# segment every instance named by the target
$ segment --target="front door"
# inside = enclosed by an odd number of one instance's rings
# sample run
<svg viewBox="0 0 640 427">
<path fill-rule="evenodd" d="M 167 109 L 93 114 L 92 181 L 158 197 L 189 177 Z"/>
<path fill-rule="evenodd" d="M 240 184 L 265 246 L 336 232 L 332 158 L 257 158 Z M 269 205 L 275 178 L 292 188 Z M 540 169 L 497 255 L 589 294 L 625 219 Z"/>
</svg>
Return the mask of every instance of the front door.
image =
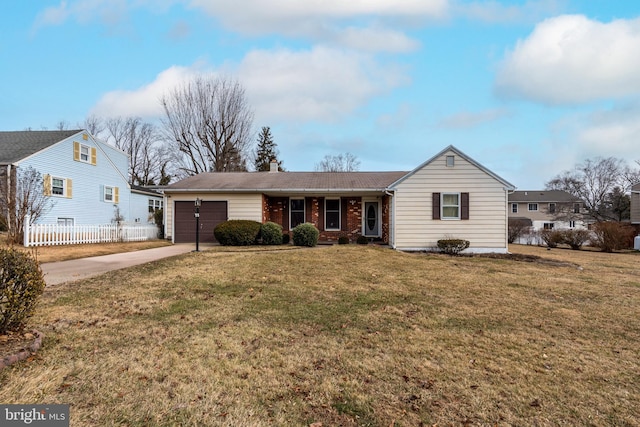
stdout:
<svg viewBox="0 0 640 427">
<path fill-rule="evenodd" d="M 364 202 L 364 235 L 368 237 L 377 237 L 380 235 L 379 230 L 379 202 Z"/>
</svg>

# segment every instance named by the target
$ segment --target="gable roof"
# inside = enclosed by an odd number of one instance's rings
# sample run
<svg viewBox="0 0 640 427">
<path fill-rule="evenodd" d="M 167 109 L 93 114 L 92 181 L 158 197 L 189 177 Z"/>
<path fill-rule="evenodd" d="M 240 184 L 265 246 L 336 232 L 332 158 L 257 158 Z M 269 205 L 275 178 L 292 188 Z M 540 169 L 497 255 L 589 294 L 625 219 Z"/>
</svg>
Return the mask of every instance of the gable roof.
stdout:
<svg viewBox="0 0 640 427">
<path fill-rule="evenodd" d="M 54 131 L 0 131 L 0 163 L 5 164 L 14 163 L 40 151 L 82 131 L 83 130 L 58 130 Z"/>
<path fill-rule="evenodd" d="M 207 191 L 228 192 L 232 191 L 247 192 L 265 191 L 274 192 L 333 192 L 358 191 L 377 191 L 382 192 L 393 182 L 404 176 L 408 172 L 209 172 L 189 177 L 165 187 L 165 192 L 178 191 Z"/>
<path fill-rule="evenodd" d="M 545 190 L 543 191 L 515 191 L 508 196 L 509 202 L 532 202 L 536 203 L 543 202 L 560 202 L 558 203 L 567 202 L 581 202 L 580 198 L 576 197 L 565 191 L 559 190 Z"/>
<path fill-rule="evenodd" d="M 632 192 L 640 192 L 640 183 L 636 183 L 638 184 L 634 184 L 631 189 Z"/>
<path fill-rule="evenodd" d="M 451 145 L 446 148 L 410 172 L 388 186 L 392 189 L 405 180 L 410 177 L 429 164 L 446 153 L 451 151 L 476 167 L 505 186 L 509 190 L 515 190 L 516 186 L 505 180 L 477 162 L 452 145 Z"/>
</svg>

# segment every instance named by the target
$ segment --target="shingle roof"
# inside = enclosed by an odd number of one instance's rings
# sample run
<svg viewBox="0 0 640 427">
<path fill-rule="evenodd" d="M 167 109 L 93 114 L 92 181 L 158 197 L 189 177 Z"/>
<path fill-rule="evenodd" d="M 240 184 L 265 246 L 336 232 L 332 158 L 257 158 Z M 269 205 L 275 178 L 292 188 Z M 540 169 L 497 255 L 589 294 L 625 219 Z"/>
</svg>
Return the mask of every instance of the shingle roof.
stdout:
<svg viewBox="0 0 640 427">
<path fill-rule="evenodd" d="M 73 135 L 83 130 L 57 130 L 55 131 L 4 131 L 0 132 L 0 163 L 6 164 L 16 162 L 48 147 Z"/>
<path fill-rule="evenodd" d="M 383 191 L 392 183 L 404 176 L 408 172 L 216 172 L 211 173 L 204 173 L 184 179 L 166 187 L 165 192 L 178 191 L 195 191 L 199 190 L 214 191 L 287 191 L 291 192 L 300 191 L 308 192 L 313 191 L 350 191 L 354 190 L 367 191 Z"/>
<path fill-rule="evenodd" d="M 545 190 L 543 191 L 515 191 L 508 196 L 509 202 L 579 202 L 582 201 L 578 198 L 565 191 L 559 190 Z"/>
</svg>

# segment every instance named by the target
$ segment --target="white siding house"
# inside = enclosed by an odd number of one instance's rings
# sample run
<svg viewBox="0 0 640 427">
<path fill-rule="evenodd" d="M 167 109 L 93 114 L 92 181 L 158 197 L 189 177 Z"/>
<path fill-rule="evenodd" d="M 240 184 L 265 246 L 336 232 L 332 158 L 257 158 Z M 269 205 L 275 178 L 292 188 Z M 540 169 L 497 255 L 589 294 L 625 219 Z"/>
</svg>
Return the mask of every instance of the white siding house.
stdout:
<svg viewBox="0 0 640 427">
<path fill-rule="evenodd" d="M 438 240 L 448 238 L 464 239 L 470 242 L 469 252 L 507 252 L 507 209 L 508 193 L 516 187 L 493 173 L 452 146 L 450 146 L 388 187 L 393 192 L 391 245 L 395 248 L 410 251 L 436 248 Z"/>
</svg>

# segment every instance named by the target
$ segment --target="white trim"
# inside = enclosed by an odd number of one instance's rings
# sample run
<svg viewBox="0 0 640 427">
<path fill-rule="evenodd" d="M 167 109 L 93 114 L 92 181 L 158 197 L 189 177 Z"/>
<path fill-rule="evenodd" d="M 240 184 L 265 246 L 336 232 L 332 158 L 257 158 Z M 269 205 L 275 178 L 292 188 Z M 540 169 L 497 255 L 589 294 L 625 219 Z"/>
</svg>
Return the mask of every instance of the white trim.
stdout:
<svg viewBox="0 0 640 427">
<path fill-rule="evenodd" d="M 113 186 L 107 185 L 103 185 L 103 201 L 109 203 L 115 203 L 115 187 Z M 107 189 L 111 189 L 111 200 L 108 200 L 107 197 Z"/>
<path fill-rule="evenodd" d="M 361 234 L 366 237 L 382 237 L 382 202 L 381 198 L 367 198 L 363 197 L 361 200 L 362 206 L 362 213 Z M 376 211 L 377 219 L 377 229 L 375 235 L 369 234 L 368 236 L 366 233 L 366 211 L 365 207 L 366 203 L 377 203 L 377 213 Z"/>
<path fill-rule="evenodd" d="M 507 248 L 494 248 L 478 247 L 476 248 L 468 248 L 461 252 L 463 254 L 474 254 L 497 253 L 509 253 Z M 402 252 L 439 252 L 439 249 L 437 247 L 433 248 L 434 247 L 400 248 L 394 247 L 395 250 Z"/>
<path fill-rule="evenodd" d="M 461 193 L 457 192 L 440 192 L 440 219 L 445 221 L 450 220 L 461 220 Z M 451 216 L 445 217 L 444 212 L 445 205 L 444 204 L 444 195 L 457 195 L 457 211 L 458 215 L 455 217 Z M 447 205 L 447 207 L 454 207 L 454 205 Z"/>
</svg>

